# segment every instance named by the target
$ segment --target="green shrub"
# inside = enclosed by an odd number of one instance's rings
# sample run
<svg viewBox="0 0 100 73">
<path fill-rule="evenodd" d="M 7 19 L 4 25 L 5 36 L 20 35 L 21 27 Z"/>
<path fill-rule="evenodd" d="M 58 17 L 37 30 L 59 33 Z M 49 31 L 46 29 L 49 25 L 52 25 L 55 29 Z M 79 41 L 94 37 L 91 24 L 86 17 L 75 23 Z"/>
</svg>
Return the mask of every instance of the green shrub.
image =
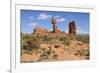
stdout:
<svg viewBox="0 0 100 73">
<path fill-rule="evenodd" d="M 43 37 L 43 41 L 51 41 L 52 39 L 52 38 L 46 35 Z"/>
<path fill-rule="evenodd" d="M 58 39 L 64 43 L 62 44 L 70 45 L 70 37 L 64 36 L 62 37 L 61 37 Z"/>
<path fill-rule="evenodd" d="M 24 40 L 28 40 L 32 38 L 28 35 L 25 35 L 21 38 Z"/>
<path fill-rule="evenodd" d="M 68 37 L 64 36 L 59 38 L 60 41 L 64 41 L 68 39 Z"/>
<path fill-rule="evenodd" d="M 38 41 L 38 37 L 36 35 L 26 34 L 24 35 L 22 35 L 21 38 L 22 42 L 23 40 L 26 41 L 30 40 L 33 41 Z"/>
<path fill-rule="evenodd" d="M 38 37 L 36 36 L 30 36 L 32 37 L 32 41 L 38 41 Z"/>
<path fill-rule="evenodd" d="M 89 52 L 91 51 L 82 49 L 81 50 L 77 50 L 76 56 L 77 55 L 84 56 L 88 56 L 89 58 L 90 53 Z"/>
<path fill-rule="evenodd" d="M 50 49 L 48 50 L 44 48 L 42 49 L 40 50 L 42 50 L 42 54 L 40 55 L 40 59 L 37 61 L 43 61 L 46 60 L 44 61 L 48 60 L 50 61 L 51 60 L 57 60 L 58 55 L 56 54 L 54 50 Z"/>
<path fill-rule="evenodd" d="M 70 39 L 68 39 L 64 41 L 64 44 L 69 45 L 70 45 L 71 42 Z"/>
<path fill-rule="evenodd" d="M 34 42 L 31 40 L 29 40 L 25 42 L 22 47 L 23 49 L 29 51 L 33 51 L 33 49 L 39 49 L 40 47 L 40 46 L 39 42 Z"/>
<path fill-rule="evenodd" d="M 85 43 L 89 44 L 89 35 L 79 35 L 81 36 L 77 36 L 77 40 L 79 41 L 83 41 L 81 42 Z"/>
</svg>

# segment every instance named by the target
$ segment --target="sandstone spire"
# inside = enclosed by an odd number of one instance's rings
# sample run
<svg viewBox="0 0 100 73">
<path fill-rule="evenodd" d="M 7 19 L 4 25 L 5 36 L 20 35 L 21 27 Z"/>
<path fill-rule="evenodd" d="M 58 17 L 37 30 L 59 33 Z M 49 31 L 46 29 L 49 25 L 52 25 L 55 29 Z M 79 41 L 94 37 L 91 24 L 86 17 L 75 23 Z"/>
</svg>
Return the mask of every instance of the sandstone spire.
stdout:
<svg viewBox="0 0 100 73">
<path fill-rule="evenodd" d="M 56 19 L 54 18 L 52 18 L 52 22 L 53 28 L 53 32 L 56 32 Z"/>
<path fill-rule="evenodd" d="M 76 26 L 75 21 L 73 21 L 69 23 L 69 34 L 76 35 Z"/>
</svg>

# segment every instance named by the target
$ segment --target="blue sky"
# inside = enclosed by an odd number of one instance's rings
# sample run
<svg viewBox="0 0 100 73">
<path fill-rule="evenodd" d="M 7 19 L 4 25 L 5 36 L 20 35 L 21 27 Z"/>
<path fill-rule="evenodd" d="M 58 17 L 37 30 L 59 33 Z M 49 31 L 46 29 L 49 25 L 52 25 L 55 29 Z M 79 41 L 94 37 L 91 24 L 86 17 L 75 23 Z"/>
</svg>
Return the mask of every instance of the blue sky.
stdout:
<svg viewBox="0 0 100 73">
<path fill-rule="evenodd" d="M 82 34 L 89 33 L 89 15 L 90 17 L 89 13 L 84 13 L 80 12 L 82 13 L 78 12 L 64 12 L 56 11 L 58 12 L 52 11 L 45 11 L 31 10 L 21 10 L 21 32 L 28 33 L 32 33 L 34 28 L 37 26 L 48 29 L 49 31 L 52 30 L 52 26 L 51 21 L 52 17 L 55 17 L 57 22 L 57 24 L 56 24 L 58 28 L 62 31 L 68 32 L 68 26 L 69 22 L 74 20 L 76 23 L 77 29 L 77 33 Z"/>
</svg>

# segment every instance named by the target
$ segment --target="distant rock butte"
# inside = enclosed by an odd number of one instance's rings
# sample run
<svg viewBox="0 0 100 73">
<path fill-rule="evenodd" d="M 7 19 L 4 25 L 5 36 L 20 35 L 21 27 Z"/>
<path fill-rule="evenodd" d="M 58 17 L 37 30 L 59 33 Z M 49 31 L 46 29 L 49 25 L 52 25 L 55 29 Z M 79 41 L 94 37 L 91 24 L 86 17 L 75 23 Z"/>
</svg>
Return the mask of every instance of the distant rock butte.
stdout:
<svg viewBox="0 0 100 73">
<path fill-rule="evenodd" d="M 48 32 L 48 30 L 46 29 L 42 29 L 41 27 L 37 26 L 34 28 L 34 32 L 32 33 L 37 34 L 43 34 Z"/>
</svg>

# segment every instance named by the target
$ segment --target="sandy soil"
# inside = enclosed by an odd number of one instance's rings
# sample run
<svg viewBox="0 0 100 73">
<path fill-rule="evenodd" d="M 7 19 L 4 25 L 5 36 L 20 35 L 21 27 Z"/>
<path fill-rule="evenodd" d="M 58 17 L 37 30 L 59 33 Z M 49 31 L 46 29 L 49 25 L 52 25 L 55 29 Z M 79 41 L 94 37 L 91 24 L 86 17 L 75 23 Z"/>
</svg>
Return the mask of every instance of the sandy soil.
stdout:
<svg viewBox="0 0 100 73">
<path fill-rule="evenodd" d="M 49 61 L 56 61 L 71 60 L 88 60 L 89 58 L 89 45 L 87 44 L 83 44 L 82 42 L 78 41 L 71 41 L 71 44 L 67 46 L 67 45 L 60 44 L 54 43 L 56 44 L 44 44 L 44 43 L 40 45 L 41 47 L 41 49 L 36 50 L 38 51 L 33 51 L 32 54 L 24 53 L 21 57 L 21 62 L 23 63 L 24 62 L 25 63 L 30 62 L 34 62 Z"/>
</svg>

